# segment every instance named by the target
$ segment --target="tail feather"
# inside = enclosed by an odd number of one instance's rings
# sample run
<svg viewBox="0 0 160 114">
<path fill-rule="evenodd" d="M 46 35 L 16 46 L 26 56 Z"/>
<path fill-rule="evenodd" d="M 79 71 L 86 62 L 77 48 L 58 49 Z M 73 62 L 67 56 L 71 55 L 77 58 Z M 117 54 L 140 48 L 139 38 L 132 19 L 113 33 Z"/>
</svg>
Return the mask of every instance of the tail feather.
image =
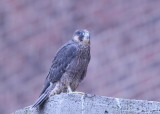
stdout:
<svg viewBox="0 0 160 114">
<path fill-rule="evenodd" d="M 50 92 L 52 89 L 52 85 L 54 84 L 50 83 L 49 87 L 46 89 L 44 93 L 40 95 L 40 96 L 37 100 L 32 106 L 32 108 L 39 106 L 46 100 L 48 99 Z"/>
</svg>

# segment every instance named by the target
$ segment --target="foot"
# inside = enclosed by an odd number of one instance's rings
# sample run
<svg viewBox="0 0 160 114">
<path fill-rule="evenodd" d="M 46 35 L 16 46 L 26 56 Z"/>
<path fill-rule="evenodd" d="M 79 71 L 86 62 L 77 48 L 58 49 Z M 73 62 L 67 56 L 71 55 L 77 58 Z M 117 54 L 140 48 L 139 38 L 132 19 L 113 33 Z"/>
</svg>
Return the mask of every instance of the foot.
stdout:
<svg viewBox="0 0 160 114">
<path fill-rule="evenodd" d="M 81 94 L 85 95 L 84 94 L 86 93 L 78 91 L 75 91 L 70 93 Z"/>
</svg>

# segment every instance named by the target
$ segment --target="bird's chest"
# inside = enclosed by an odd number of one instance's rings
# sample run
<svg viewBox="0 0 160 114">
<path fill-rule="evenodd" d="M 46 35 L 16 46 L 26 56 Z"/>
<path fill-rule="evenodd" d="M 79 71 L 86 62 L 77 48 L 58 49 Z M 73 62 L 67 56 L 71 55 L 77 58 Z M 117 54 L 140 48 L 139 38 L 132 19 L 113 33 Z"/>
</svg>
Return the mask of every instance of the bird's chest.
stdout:
<svg viewBox="0 0 160 114">
<path fill-rule="evenodd" d="M 89 58 L 89 54 L 86 52 L 88 51 L 80 50 L 79 49 L 78 54 L 75 59 L 74 61 L 75 63 L 75 69 L 76 67 L 78 71 L 78 69 L 83 69 L 83 66 L 84 68 L 87 64 L 88 66 Z"/>
<path fill-rule="evenodd" d="M 72 60 L 70 64 L 67 68 L 66 70 L 68 75 L 69 76 L 73 78 L 75 77 L 78 78 L 79 77 L 80 78 L 83 72 L 87 67 L 90 59 L 90 56 L 89 49 L 85 48 L 82 48 L 82 47 L 78 49 L 77 52 L 76 57 Z"/>
</svg>

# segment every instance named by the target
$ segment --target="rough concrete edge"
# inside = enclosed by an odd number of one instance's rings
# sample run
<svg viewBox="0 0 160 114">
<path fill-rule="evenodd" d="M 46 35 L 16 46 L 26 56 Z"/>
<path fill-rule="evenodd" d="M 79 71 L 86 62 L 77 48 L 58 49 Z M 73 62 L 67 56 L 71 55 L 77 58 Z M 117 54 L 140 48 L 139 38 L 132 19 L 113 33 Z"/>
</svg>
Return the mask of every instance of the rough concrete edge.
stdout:
<svg viewBox="0 0 160 114">
<path fill-rule="evenodd" d="M 46 105 L 50 105 L 48 104 L 51 103 L 55 101 L 55 99 L 62 99 L 60 98 L 65 99 L 71 99 L 69 98 L 73 97 L 77 99 L 81 99 L 82 101 L 82 97 L 84 99 L 88 99 L 92 101 L 90 102 L 97 100 L 102 100 L 102 101 L 104 100 L 106 104 L 109 102 L 112 102 L 107 105 L 111 105 L 112 105 L 113 109 L 111 110 L 115 110 L 119 111 L 118 110 L 122 112 L 123 114 L 123 111 L 132 112 L 133 114 L 133 112 L 137 114 L 142 112 L 145 113 L 160 114 L 160 102 L 154 101 L 141 100 L 129 99 L 115 98 L 102 96 L 98 96 L 87 94 L 83 95 L 79 94 L 71 94 L 61 93 L 63 94 L 52 96 L 54 97 L 49 98 L 49 99 L 46 104 Z M 29 107 L 26 107 L 22 109 L 18 110 L 11 114 L 21 114 L 23 112 L 25 114 L 31 113 L 35 112 L 36 114 L 38 109 L 31 109 L 31 106 L 27 106 Z M 128 106 L 129 104 L 129 108 Z"/>
</svg>

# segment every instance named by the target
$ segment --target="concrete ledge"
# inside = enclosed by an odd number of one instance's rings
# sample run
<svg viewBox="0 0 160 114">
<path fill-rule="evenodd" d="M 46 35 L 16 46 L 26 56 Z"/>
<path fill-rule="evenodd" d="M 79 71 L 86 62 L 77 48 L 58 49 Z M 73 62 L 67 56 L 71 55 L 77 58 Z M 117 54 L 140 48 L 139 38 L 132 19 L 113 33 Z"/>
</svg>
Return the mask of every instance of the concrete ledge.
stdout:
<svg viewBox="0 0 160 114">
<path fill-rule="evenodd" d="M 111 98 L 99 96 L 91 95 L 87 94 L 83 95 L 79 94 L 68 94 L 62 93 L 64 94 L 56 95 L 54 96 L 49 99 L 48 100 L 45 105 L 43 109 L 44 110 L 39 111 L 38 109 L 31 109 L 30 106 L 23 109 L 19 110 L 12 114 L 160 114 L 160 102 L 149 101 L 139 100 L 134 100 L 115 98 Z"/>
</svg>

